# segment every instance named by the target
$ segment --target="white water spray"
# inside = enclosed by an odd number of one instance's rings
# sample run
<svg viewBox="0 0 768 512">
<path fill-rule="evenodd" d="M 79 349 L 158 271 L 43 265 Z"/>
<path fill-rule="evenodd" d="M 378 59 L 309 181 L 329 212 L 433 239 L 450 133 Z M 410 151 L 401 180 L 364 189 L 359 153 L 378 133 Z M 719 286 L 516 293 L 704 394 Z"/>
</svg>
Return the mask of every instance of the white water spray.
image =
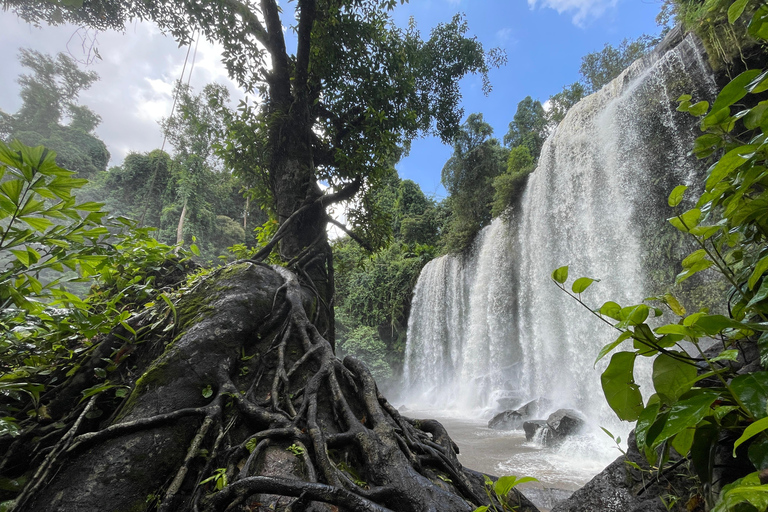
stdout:
<svg viewBox="0 0 768 512">
<path fill-rule="evenodd" d="M 704 100 L 713 95 L 714 82 L 691 38 L 652 62 L 638 61 L 605 88 L 576 104 L 545 143 L 536 171 L 531 175 L 519 207 L 483 230 L 468 255 L 448 255 L 428 263 L 417 283 L 409 324 L 405 361 L 403 401 L 411 407 L 450 410 L 475 416 L 509 408 L 543 396 L 553 401 L 553 408 L 570 407 L 582 412 L 594 423 L 624 430 L 606 404 L 598 379 L 607 362 L 592 368 L 599 349 L 617 334 L 599 321 L 554 286 L 549 277 L 554 268 L 569 264 L 573 277 L 585 276 L 602 279 L 586 292 L 583 299 L 596 306 L 610 299 L 625 305 L 639 303 L 646 295 L 643 232 L 658 231 L 664 223 L 666 195 L 675 184 L 692 183 L 699 167 L 688 153 L 697 132 L 695 119 L 675 110 L 677 97 L 686 92 Z"/>
</svg>

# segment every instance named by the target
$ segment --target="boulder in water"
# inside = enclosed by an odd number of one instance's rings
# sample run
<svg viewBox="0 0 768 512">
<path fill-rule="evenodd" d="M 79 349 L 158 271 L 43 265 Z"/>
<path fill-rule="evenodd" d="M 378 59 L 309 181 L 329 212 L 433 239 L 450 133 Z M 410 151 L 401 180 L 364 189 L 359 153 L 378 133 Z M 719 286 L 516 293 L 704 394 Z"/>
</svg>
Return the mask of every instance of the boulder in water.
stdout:
<svg viewBox="0 0 768 512">
<path fill-rule="evenodd" d="M 488 423 L 488 428 L 499 430 L 508 430 L 519 429 L 522 425 L 523 416 L 517 411 L 508 410 L 494 416 Z"/>
<path fill-rule="evenodd" d="M 570 409 L 560 409 L 553 413 L 549 416 L 546 422 L 556 438 L 560 438 L 578 433 L 583 427 L 585 422 L 581 414 L 574 410 Z"/>
<path fill-rule="evenodd" d="M 545 443 L 551 437 L 551 431 L 545 420 L 534 420 L 530 421 L 523 422 L 523 428 L 525 432 L 527 442 L 534 439 L 539 431 L 539 430 L 544 429 L 543 436 Z"/>
</svg>

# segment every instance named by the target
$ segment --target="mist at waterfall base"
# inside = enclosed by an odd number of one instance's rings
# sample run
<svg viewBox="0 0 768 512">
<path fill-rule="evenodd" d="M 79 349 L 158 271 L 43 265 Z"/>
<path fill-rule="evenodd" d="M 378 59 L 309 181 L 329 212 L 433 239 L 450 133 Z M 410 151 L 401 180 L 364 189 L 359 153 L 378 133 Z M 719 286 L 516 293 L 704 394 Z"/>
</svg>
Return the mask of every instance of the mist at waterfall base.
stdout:
<svg viewBox="0 0 768 512">
<path fill-rule="evenodd" d="M 545 143 L 537 169 L 531 174 L 519 203 L 481 232 L 468 254 L 443 256 L 430 262 L 423 270 L 416 285 L 408 329 L 401 403 L 407 407 L 407 416 L 442 419 L 462 450 L 464 441 L 472 453 L 459 456 L 466 466 L 492 473 L 536 476 L 545 483 L 580 486 L 619 455 L 615 443 L 598 427 L 602 426 L 625 441 L 632 424 L 619 421 L 606 403 L 599 381 L 609 357 L 593 366 L 600 347 L 616 338 L 617 332 L 594 316 L 556 287 L 549 277 L 554 269 L 569 264 L 572 278 L 583 276 L 599 279 L 581 297 L 594 308 L 611 299 L 623 306 L 640 303 L 653 287 L 649 277 L 660 263 L 649 260 L 648 240 L 669 227 L 665 219 L 673 214 L 665 202 L 670 190 L 680 184 L 695 186 L 702 167 L 688 154 L 698 131 L 696 119 L 676 111 L 678 96 L 691 93 L 696 100 L 714 97 L 715 83 L 695 40 L 687 38 L 671 50 L 635 63 L 614 81 L 574 106 Z M 542 396 L 551 401 L 551 407 L 537 416 L 543 420 L 557 408 L 577 409 L 588 422 L 588 429 L 555 448 L 545 448 L 535 442 L 526 442 L 522 431 L 499 432 L 484 428 L 493 414 L 518 407 Z M 636 369 L 635 378 L 646 398 L 652 393 L 649 360 Z M 466 458 L 492 461 L 492 467 L 477 468 Z M 472 451 L 472 446 L 486 444 L 486 460 Z M 451 428 L 464 431 L 459 440 Z"/>
</svg>

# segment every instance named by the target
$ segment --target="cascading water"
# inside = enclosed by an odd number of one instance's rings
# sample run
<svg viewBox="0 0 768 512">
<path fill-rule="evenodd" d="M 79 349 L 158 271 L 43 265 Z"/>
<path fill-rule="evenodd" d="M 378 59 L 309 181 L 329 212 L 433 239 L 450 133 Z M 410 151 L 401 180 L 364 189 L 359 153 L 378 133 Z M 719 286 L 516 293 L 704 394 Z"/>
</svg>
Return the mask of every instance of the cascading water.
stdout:
<svg viewBox="0 0 768 512">
<path fill-rule="evenodd" d="M 688 93 L 699 99 L 711 99 L 716 85 L 693 39 L 687 38 L 675 48 L 646 62 L 638 61 L 607 86 L 575 105 L 545 143 L 537 168 L 530 177 L 519 205 L 484 229 L 467 255 L 447 255 L 426 265 L 416 286 L 409 324 L 405 360 L 403 401 L 411 407 L 463 411 L 476 415 L 512 407 L 543 395 L 553 401 L 553 408 L 568 407 L 581 411 L 594 423 L 624 430 L 606 405 L 598 379 L 606 361 L 592 369 L 598 349 L 615 337 L 615 333 L 555 287 L 549 278 L 553 269 L 569 264 L 572 275 L 600 278 L 583 296 L 595 307 L 610 299 L 624 305 L 641 302 L 647 290 L 643 234 L 660 230 L 671 211 L 666 210 L 666 195 L 676 184 L 692 184 L 700 168 L 688 153 L 697 134 L 695 118 L 675 110 L 678 96 Z"/>
</svg>

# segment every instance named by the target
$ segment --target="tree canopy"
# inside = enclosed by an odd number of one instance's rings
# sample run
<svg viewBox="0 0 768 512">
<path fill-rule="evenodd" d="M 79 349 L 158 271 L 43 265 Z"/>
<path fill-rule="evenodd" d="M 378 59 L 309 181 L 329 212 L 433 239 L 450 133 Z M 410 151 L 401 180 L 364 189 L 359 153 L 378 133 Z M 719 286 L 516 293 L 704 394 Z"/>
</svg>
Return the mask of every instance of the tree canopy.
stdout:
<svg viewBox="0 0 768 512">
<path fill-rule="evenodd" d="M 106 169 L 110 156 L 105 144 L 92 133 L 102 119 L 87 106 L 79 104 L 78 99 L 80 92 L 89 88 L 98 78 L 97 73 L 80 71 L 75 60 L 61 52 L 55 58 L 30 49 L 21 49 L 19 55 L 21 65 L 32 72 L 18 77 L 22 105 L 18 112 L 11 114 L 0 111 L 0 137 L 7 141 L 18 139 L 30 146 L 44 145 L 56 151 L 58 164 L 78 173 L 79 177 L 89 178 Z"/>
</svg>

